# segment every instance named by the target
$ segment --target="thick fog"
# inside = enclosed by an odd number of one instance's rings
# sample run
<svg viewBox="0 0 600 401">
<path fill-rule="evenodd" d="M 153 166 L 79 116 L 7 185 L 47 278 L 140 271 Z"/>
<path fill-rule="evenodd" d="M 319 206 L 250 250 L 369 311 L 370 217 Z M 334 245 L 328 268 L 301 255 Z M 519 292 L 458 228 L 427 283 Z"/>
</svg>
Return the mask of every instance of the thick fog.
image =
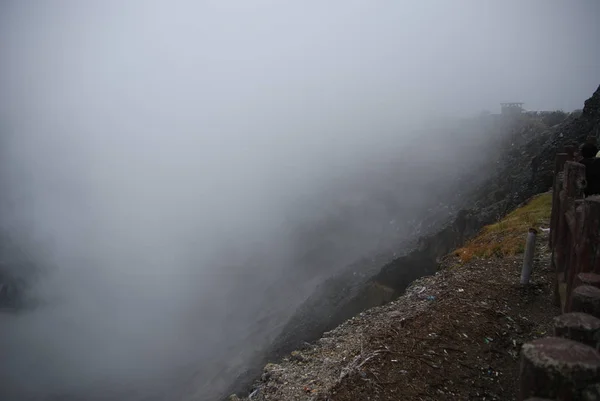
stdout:
<svg viewBox="0 0 600 401">
<path fill-rule="evenodd" d="M 0 397 L 7 400 L 48 399 L 69 395 L 77 399 L 177 399 L 192 396 L 210 400 L 232 379 L 224 369 L 242 365 L 269 340 L 320 280 L 347 264 L 411 233 L 406 222 L 434 203 L 440 173 L 477 154 L 450 135 L 444 138 L 440 122 L 450 117 L 474 115 L 485 108 L 497 113 L 499 101 L 522 101 L 530 110 L 577 109 L 598 84 L 600 3 L 596 1 L 297 1 L 253 0 L 157 1 L 3 1 L 0 7 L 0 46 L 1 228 L 38 273 L 28 294 L 36 307 L 16 314 L 0 313 Z M 3 244 L 2 264 L 10 264 L 11 254 Z M 386 225 L 393 218 L 397 237 L 391 238 Z M 435 144 L 428 144 L 427 130 L 434 132 Z M 374 201 L 383 192 L 393 201 Z"/>
</svg>

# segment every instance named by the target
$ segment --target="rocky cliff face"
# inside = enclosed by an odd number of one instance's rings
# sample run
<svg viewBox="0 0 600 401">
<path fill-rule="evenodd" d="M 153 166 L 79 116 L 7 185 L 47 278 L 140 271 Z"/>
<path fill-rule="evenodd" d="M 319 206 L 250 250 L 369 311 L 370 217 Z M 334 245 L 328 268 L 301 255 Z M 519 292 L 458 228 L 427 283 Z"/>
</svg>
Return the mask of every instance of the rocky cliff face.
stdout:
<svg viewBox="0 0 600 401">
<path fill-rule="evenodd" d="M 496 221 L 509 211 L 535 194 L 548 190 L 552 186 L 555 153 L 570 144 L 583 142 L 588 135 L 598 136 L 600 128 L 600 86 L 587 102 L 580 116 L 575 113 L 569 115 L 560 124 L 550 127 L 534 116 L 528 115 L 519 120 L 508 123 L 500 122 L 495 131 L 501 133 L 476 170 L 468 169 L 453 181 L 445 184 L 449 190 L 448 201 L 430 209 L 429 215 L 417 222 L 411 222 L 417 240 L 400 243 L 396 249 L 405 249 L 400 254 L 384 253 L 357 261 L 318 287 L 314 293 L 297 311 L 264 355 L 257 359 L 256 363 L 242 374 L 232 392 L 243 391 L 259 374 L 264 364 L 302 346 L 305 342 L 315 340 L 324 332 L 366 309 L 386 303 L 400 296 L 412 281 L 436 271 L 439 259 L 475 235 L 483 226 Z"/>
<path fill-rule="evenodd" d="M 579 117 L 571 116 L 562 123 L 551 128 L 540 132 L 534 124 L 529 124 L 515 133 L 509 150 L 505 152 L 497 171 L 476 190 L 476 210 L 487 212 L 501 211 L 514 208 L 532 195 L 549 189 L 552 185 L 555 154 L 568 145 L 581 145 L 589 135 L 600 136 L 600 86 L 589 99 L 585 101 L 584 108 Z M 499 191 L 507 195 L 497 202 L 491 202 L 491 194 Z"/>
</svg>

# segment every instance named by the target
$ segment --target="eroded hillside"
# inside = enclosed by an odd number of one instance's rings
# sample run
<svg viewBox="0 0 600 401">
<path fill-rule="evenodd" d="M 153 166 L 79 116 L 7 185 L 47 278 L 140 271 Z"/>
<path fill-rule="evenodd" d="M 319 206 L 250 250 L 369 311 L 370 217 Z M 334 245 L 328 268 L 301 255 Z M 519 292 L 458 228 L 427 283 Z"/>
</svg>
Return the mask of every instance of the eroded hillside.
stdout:
<svg viewBox="0 0 600 401">
<path fill-rule="evenodd" d="M 339 401 L 362 400 L 435 400 L 439 399 L 502 400 L 516 399 L 519 349 L 523 342 L 544 335 L 551 327 L 551 319 L 560 312 L 552 303 L 552 273 L 548 268 L 550 255 L 547 245 L 547 235 L 543 230 L 537 244 L 533 285 L 523 289 L 519 284 L 520 254 L 485 253 L 471 258 L 465 263 L 459 256 L 451 255 L 442 262 L 436 274 L 415 281 L 400 298 L 384 306 L 371 309 L 360 314 L 327 333 L 315 343 L 294 351 L 280 362 L 266 365 L 261 380 L 255 385 L 250 400 L 322 400 Z M 491 248 L 499 244 L 510 248 L 513 236 L 525 237 L 528 226 L 547 227 L 549 220 L 549 192 L 533 198 L 531 202 L 512 213 L 496 225 L 488 226 L 461 251 L 486 244 Z M 490 237 L 489 231 L 502 236 L 502 240 Z"/>
<path fill-rule="evenodd" d="M 381 253 L 356 262 L 318 287 L 315 292 L 298 310 L 263 356 L 259 358 L 262 362 L 251 367 L 241 376 L 234 391 L 244 391 L 250 377 L 257 377 L 260 371 L 258 366 L 282 357 L 306 342 L 315 340 L 324 332 L 369 308 L 387 303 L 402 295 L 410 283 L 417 278 L 432 274 L 437 270 L 441 258 L 461 246 L 484 226 L 497 222 L 511 210 L 535 194 L 548 190 L 552 183 L 555 153 L 564 146 L 583 142 L 587 136 L 595 134 L 600 128 L 600 86 L 585 103 L 582 112 L 570 115 L 559 124 L 550 127 L 542 122 L 539 116 L 525 116 L 521 120 L 499 127 L 505 134 L 499 136 L 479 169 L 468 169 L 454 179 L 446 188 L 454 188 L 453 197 L 448 197 L 449 203 L 441 203 L 429 209 L 429 214 L 412 227 L 416 239 L 397 244 L 398 252 Z"/>
</svg>

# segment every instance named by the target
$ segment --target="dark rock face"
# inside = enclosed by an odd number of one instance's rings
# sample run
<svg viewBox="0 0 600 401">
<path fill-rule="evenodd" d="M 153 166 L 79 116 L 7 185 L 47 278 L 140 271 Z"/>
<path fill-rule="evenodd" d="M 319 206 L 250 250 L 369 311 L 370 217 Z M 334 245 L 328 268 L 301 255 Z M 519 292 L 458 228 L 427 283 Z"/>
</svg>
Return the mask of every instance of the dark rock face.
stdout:
<svg viewBox="0 0 600 401">
<path fill-rule="evenodd" d="M 584 104 L 584 108 L 582 112 L 582 117 L 592 120 L 600 118 L 600 86 L 593 95 L 593 96 L 586 100 Z"/>
</svg>

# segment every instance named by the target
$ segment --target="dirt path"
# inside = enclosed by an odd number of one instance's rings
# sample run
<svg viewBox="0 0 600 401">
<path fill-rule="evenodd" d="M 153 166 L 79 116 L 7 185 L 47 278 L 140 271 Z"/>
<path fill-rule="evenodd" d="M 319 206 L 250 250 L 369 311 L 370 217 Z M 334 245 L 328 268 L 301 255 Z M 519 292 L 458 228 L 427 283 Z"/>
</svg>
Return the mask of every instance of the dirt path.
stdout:
<svg viewBox="0 0 600 401">
<path fill-rule="evenodd" d="M 268 364 L 262 379 L 251 396 L 252 400 L 306 400 L 325 401 L 392 400 L 516 400 L 520 348 L 523 342 L 546 335 L 551 329 L 551 320 L 560 310 L 552 304 L 552 275 L 548 268 L 547 234 L 542 233 L 537 243 L 537 257 L 531 286 L 524 288 L 518 286 L 521 255 L 502 258 L 474 259 L 461 265 L 454 258 L 443 263 L 442 270 L 435 275 L 416 281 L 401 298 L 385 306 L 369 310 L 327 333 L 317 343 L 295 352 L 279 364 Z"/>
</svg>

